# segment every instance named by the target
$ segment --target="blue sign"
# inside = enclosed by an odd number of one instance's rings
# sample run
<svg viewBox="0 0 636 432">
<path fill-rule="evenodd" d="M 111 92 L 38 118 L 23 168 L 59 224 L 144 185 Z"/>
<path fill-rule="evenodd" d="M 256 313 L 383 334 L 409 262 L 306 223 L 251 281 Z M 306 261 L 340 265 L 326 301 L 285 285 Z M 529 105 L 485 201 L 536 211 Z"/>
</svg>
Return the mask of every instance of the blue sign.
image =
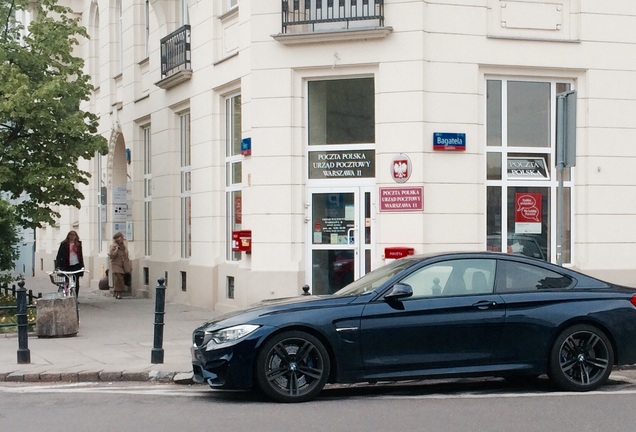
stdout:
<svg viewBox="0 0 636 432">
<path fill-rule="evenodd" d="M 251 138 L 245 138 L 241 140 L 241 154 L 245 156 L 250 155 L 251 155 Z"/>
<path fill-rule="evenodd" d="M 466 135 L 463 133 L 439 133 L 435 132 L 433 138 L 433 150 L 452 151 L 464 151 L 466 147 Z"/>
</svg>

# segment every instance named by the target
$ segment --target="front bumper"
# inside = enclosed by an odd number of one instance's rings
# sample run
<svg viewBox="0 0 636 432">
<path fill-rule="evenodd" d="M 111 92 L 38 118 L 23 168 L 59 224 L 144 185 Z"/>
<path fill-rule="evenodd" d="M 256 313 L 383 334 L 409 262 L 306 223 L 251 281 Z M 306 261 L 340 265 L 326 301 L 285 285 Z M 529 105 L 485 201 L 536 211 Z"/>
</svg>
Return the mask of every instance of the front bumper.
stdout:
<svg viewBox="0 0 636 432">
<path fill-rule="evenodd" d="M 208 350 L 206 345 L 197 346 L 194 342 L 191 347 L 193 374 L 193 381 L 200 383 L 207 383 L 210 387 L 220 389 L 234 389 L 241 390 L 254 388 L 253 371 L 258 347 L 265 333 L 262 328 L 245 338 L 238 341 L 234 344 L 217 349 Z"/>
</svg>

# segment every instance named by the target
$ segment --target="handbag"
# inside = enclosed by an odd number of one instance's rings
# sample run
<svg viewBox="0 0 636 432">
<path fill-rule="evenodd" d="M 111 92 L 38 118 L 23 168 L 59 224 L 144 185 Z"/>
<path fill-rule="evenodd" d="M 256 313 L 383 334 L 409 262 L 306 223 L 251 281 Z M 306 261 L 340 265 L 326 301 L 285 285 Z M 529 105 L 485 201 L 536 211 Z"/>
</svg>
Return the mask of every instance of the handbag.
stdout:
<svg viewBox="0 0 636 432">
<path fill-rule="evenodd" d="M 109 284 L 108 274 L 108 270 L 105 270 L 105 275 L 99 280 L 98 285 L 99 290 L 108 290 L 110 289 Z"/>
</svg>

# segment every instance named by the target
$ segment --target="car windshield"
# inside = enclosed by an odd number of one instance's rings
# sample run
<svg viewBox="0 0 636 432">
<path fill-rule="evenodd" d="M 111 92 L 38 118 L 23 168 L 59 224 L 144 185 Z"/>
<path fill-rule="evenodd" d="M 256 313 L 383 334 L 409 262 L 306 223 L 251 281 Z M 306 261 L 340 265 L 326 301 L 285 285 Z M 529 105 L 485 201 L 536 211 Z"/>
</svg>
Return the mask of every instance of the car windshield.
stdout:
<svg viewBox="0 0 636 432">
<path fill-rule="evenodd" d="M 365 275 L 359 279 L 342 288 L 342 289 L 333 294 L 337 296 L 351 296 L 360 295 L 374 290 L 379 287 L 396 274 L 410 266 L 415 262 L 413 259 L 401 259 L 395 261 L 392 263 L 379 268 Z"/>
</svg>

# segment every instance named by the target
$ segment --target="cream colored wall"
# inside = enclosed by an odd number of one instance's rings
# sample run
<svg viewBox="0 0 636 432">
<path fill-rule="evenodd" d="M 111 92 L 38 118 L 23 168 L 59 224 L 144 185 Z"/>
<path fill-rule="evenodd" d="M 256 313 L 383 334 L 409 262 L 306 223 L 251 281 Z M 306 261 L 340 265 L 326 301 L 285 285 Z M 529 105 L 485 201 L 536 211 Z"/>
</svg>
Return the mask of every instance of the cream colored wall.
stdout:
<svg viewBox="0 0 636 432">
<path fill-rule="evenodd" d="M 631 54 L 636 38 L 630 30 L 636 25 L 636 2 L 625 0 L 606 2 L 563 0 L 561 10 L 545 12 L 546 3 L 526 0 L 505 11 L 497 0 L 385 0 L 385 24 L 393 29 L 386 38 L 287 45 L 271 37 L 280 32 L 280 0 L 241 0 L 238 12 L 223 14 L 221 2 L 189 1 L 192 29 L 192 79 L 166 91 L 154 85 L 160 78 L 159 39 L 177 28 L 168 1 L 152 0 L 150 55 L 146 60 L 139 53 L 139 25 L 134 25 L 132 13 L 125 16 L 126 63 L 117 89 L 109 63 L 109 1 L 100 0 L 101 82 L 97 101 L 91 101 L 101 114 L 100 132 L 109 139 L 115 120 L 120 122 L 127 146 L 132 148 L 133 162 L 128 168 L 134 180 L 135 259 L 151 269 L 152 279 L 168 270 L 173 281 L 181 270 L 188 273 L 188 290 L 183 292 L 169 283 L 168 300 L 227 310 L 267 298 L 298 294 L 305 281 L 306 255 L 306 84 L 307 79 L 374 75 L 376 90 L 376 187 L 395 186 L 388 169 L 395 154 L 406 153 L 414 164 L 408 186 L 424 186 L 424 213 L 376 213 L 376 266 L 381 264 L 384 246 L 408 245 L 420 252 L 485 249 L 484 81 L 488 76 L 575 79 L 579 98 L 578 149 L 574 201 L 574 267 L 621 282 L 636 281 L 632 256 L 636 255 L 635 203 L 630 197 L 636 196 L 635 160 L 636 100 L 636 59 Z M 243 161 L 243 227 L 253 231 L 253 253 L 237 263 L 225 261 L 223 97 L 236 91 L 242 92 L 243 136 L 252 138 L 252 154 Z M 176 112 L 185 106 L 190 108 L 192 127 L 192 257 L 182 261 L 179 252 L 179 160 Z M 153 133 L 153 257 L 146 261 L 143 256 L 142 155 L 138 127 L 149 119 Z M 466 132 L 467 150 L 459 154 L 432 151 L 433 132 Z M 81 224 L 96 229 L 89 198 L 86 209 L 80 212 Z M 236 277 L 236 299 L 225 298 L 226 276 Z M 37 253 L 47 254 L 55 240 L 47 233 L 47 241 Z M 87 25 L 91 1 L 85 0 L 82 18 Z M 561 21 L 558 30 L 541 28 L 554 21 Z M 96 196 L 96 186 L 92 184 L 86 196 Z M 122 102 L 121 110 L 113 112 L 115 102 Z"/>
</svg>

